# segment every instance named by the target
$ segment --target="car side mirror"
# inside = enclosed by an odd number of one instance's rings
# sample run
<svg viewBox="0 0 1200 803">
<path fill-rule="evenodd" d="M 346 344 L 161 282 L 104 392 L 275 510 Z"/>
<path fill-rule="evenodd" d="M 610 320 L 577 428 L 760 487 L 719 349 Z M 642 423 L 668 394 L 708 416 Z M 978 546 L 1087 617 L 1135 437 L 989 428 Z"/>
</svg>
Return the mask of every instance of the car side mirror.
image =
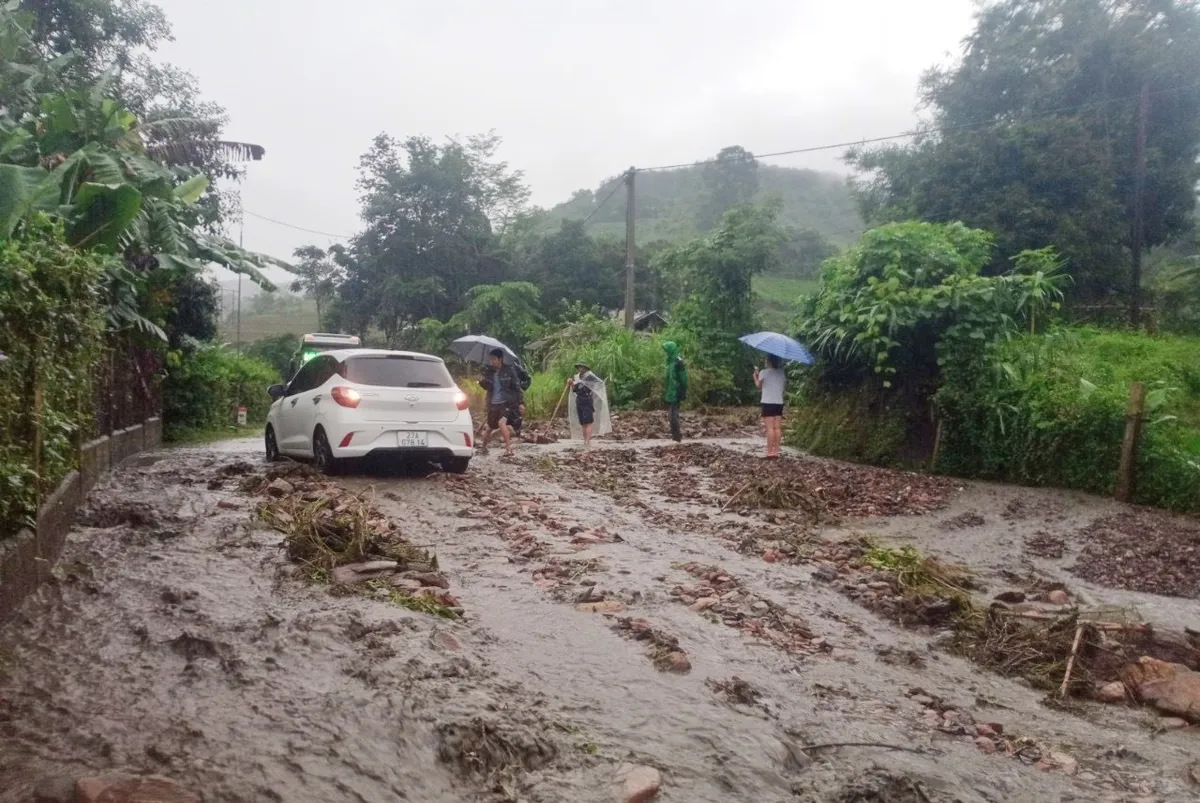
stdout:
<svg viewBox="0 0 1200 803">
<path fill-rule="evenodd" d="M 286 387 L 281 384 L 274 384 L 269 386 L 267 390 L 268 395 L 274 400 L 277 400 L 284 397 L 286 393 Z"/>
</svg>

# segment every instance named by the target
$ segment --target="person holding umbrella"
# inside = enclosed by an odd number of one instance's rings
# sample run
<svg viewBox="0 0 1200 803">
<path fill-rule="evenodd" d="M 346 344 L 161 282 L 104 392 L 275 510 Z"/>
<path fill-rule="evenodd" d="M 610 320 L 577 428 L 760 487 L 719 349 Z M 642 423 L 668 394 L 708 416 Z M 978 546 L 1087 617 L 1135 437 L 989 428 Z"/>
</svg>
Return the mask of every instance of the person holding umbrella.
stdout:
<svg viewBox="0 0 1200 803">
<path fill-rule="evenodd" d="M 754 371 L 755 386 L 761 390 L 761 409 L 766 433 L 766 457 L 771 460 L 781 456 L 782 422 L 786 384 L 786 373 L 782 367 L 782 360 L 778 357 L 768 354 L 766 358 L 766 365 L 761 371 L 756 367 Z"/>
<path fill-rule="evenodd" d="M 500 431 L 505 447 L 505 454 L 511 457 L 514 453 L 510 428 L 519 433 L 521 425 L 521 414 L 524 392 L 520 376 L 514 364 L 505 361 L 505 350 L 496 347 L 490 354 L 480 384 L 487 395 L 487 417 L 484 434 L 480 444 L 482 453 L 487 454 L 489 442 L 496 430 Z"/>
<path fill-rule="evenodd" d="M 762 371 L 755 367 L 754 374 L 755 386 L 761 390 L 761 406 L 767 440 L 766 457 L 775 460 L 781 456 L 782 422 L 786 384 L 786 373 L 783 368 L 783 361 L 788 360 L 812 365 L 812 356 L 804 346 L 790 337 L 775 332 L 760 332 L 740 337 L 740 341 L 766 354 L 766 365 Z"/>
</svg>

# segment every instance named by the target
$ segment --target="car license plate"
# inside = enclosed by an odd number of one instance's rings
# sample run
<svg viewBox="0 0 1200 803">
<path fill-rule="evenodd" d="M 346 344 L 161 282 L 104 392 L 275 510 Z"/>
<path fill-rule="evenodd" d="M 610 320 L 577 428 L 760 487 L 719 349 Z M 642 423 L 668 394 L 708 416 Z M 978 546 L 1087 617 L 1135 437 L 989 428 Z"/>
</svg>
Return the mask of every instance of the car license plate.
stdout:
<svg viewBox="0 0 1200 803">
<path fill-rule="evenodd" d="M 418 432 L 404 431 L 398 433 L 398 444 L 399 448 L 423 448 L 428 446 L 428 434 L 425 432 Z"/>
</svg>

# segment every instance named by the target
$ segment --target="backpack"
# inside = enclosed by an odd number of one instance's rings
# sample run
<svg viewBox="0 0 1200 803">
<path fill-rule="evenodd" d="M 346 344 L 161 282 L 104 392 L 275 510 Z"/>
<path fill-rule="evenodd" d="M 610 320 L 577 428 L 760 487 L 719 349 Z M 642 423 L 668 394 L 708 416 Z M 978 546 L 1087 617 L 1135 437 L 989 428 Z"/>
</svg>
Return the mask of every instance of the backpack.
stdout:
<svg viewBox="0 0 1200 803">
<path fill-rule="evenodd" d="M 677 392 L 677 399 L 681 402 L 685 400 L 687 395 L 687 390 L 686 385 L 681 375 L 681 371 L 684 367 L 684 362 L 682 357 L 677 357 L 673 365 L 673 369 L 675 373 Z"/>
<path fill-rule="evenodd" d="M 532 382 L 532 378 L 521 363 L 517 363 L 515 367 L 518 377 L 520 386 L 523 391 L 528 391 Z"/>
</svg>

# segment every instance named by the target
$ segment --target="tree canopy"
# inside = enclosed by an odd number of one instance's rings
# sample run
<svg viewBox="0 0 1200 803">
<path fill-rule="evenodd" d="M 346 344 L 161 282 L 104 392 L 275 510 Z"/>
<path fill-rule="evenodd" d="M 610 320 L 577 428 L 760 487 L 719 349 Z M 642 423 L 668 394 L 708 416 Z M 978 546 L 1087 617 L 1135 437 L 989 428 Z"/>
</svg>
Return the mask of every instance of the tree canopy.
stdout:
<svg viewBox="0 0 1200 803">
<path fill-rule="evenodd" d="M 1191 1 L 1136 2 L 1129 0 L 1001 0 L 982 5 L 959 64 L 930 71 L 921 84 L 922 97 L 931 114 L 928 131 L 910 145 L 852 150 L 848 161 L 863 173 L 856 185 L 864 217 L 875 223 L 913 218 L 935 221 L 957 220 L 995 233 L 997 247 L 990 269 L 998 272 L 1019 251 L 1051 244 L 1067 259 L 1081 297 L 1099 299 L 1116 292 L 1129 294 L 1141 284 L 1132 252 L 1166 243 L 1190 229 L 1200 152 L 1200 9 Z M 1139 160 L 1139 126 L 1145 112 L 1144 161 Z M 1136 226 L 1138 204 L 1143 204 L 1143 227 Z"/>
</svg>

